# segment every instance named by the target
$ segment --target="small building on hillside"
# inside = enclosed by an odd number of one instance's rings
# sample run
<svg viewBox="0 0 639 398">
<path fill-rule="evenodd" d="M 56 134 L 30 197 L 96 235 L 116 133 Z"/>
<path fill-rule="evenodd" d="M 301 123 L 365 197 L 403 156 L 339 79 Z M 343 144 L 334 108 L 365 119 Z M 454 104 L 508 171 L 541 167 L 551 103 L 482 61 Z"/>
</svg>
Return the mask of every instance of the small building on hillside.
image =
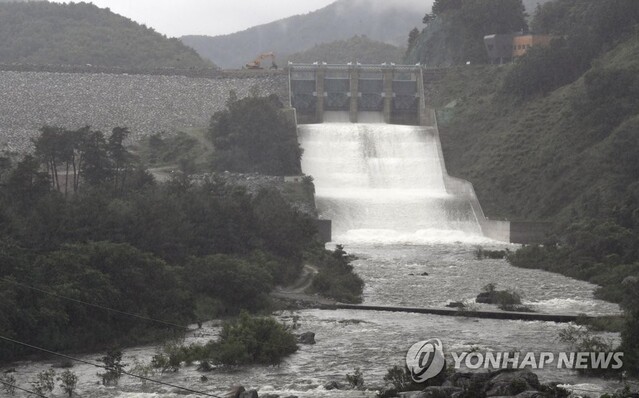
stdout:
<svg viewBox="0 0 639 398">
<path fill-rule="evenodd" d="M 548 46 L 552 40 L 552 36 L 548 35 L 526 34 L 493 34 L 484 37 L 484 42 L 490 63 L 495 64 L 501 64 L 511 62 L 516 58 L 522 56 L 531 48 L 537 46 Z"/>
<path fill-rule="evenodd" d="M 495 34 L 491 35 L 484 36 L 484 42 L 488 57 L 491 64 L 501 64 L 511 62 L 513 55 L 513 34 Z"/>
<path fill-rule="evenodd" d="M 544 47 L 549 46 L 552 39 L 551 35 L 543 35 L 527 34 L 525 35 L 517 35 L 513 37 L 512 46 L 513 58 L 519 57 L 524 55 L 530 47 L 535 47 L 540 46 Z"/>
</svg>

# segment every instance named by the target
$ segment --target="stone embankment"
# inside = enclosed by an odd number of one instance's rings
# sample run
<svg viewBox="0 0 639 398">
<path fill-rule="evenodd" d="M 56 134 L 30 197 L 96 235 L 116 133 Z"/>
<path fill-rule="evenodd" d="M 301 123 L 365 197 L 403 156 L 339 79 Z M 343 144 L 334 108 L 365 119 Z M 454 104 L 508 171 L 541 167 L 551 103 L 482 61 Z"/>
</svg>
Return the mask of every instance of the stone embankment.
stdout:
<svg viewBox="0 0 639 398">
<path fill-rule="evenodd" d="M 156 74 L 150 75 L 119 73 L 71 73 L 27 71 L 4 71 L 0 67 L 0 85 L 3 94 L 0 98 L 0 150 L 22 152 L 30 150 L 32 139 L 43 125 L 52 125 L 75 129 L 87 125 L 107 133 L 114 127 L 128 127 L 132 133 L 132 140 L 159 132 L 172 132 L 187 128 L 207 126 L 212 114 L 224 108 L 230 91 L 235 91 L 240 98 L 254 93 L 260 95 L 276 94 L 284 101 L 287 97 L 287 76 L 283 73 L 253 73 L 249 71 L 225 72 L 211 71 L 201 77 Z"/>
</svg>

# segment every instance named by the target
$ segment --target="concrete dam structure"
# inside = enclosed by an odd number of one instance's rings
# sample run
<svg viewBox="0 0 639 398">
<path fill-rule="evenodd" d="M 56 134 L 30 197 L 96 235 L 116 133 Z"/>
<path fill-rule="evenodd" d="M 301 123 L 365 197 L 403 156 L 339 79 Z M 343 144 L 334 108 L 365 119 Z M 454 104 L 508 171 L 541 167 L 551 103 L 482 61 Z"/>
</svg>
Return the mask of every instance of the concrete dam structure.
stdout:
<svg viewBox="0 0 639 398">
<path fill-rule="evenodd" d="M 367 122 L 366 117 L 372 113 L 381 114 L 385 123 L 390 124 L 423 125 L 429 121 L 422 119 L 425 115 L 423 80 L 421 67 L 388 65 L 375 66 L 369 65 L 298 65 L 294 64 L 289 66 L 291 105 L 296 109 L 299 123 L 324 123 L 325 112 L 348 112 L 347 121 L 352 123 Z"/>
<path fill-rule="evenodd" d="M 513 242 L 513 236 L 510 222 L 489 220 L 485 217 L 471 183 L 447 175 L 435 112 L 426 107 L 423 70 L 420 66 L 372 65 L 297 65 L 289 65 L 290 102 L 297 114 L 299 140 L 304 151 L 302 166 L 304 173 L 313 176 L 316 188 L 316 204 L 321 218 L 332 221 L 333 240 L 337 242 L 392 243 L 418 243 L 463 241 L 479 243 L 487 238 L 504 242 Z"/>
</svg>

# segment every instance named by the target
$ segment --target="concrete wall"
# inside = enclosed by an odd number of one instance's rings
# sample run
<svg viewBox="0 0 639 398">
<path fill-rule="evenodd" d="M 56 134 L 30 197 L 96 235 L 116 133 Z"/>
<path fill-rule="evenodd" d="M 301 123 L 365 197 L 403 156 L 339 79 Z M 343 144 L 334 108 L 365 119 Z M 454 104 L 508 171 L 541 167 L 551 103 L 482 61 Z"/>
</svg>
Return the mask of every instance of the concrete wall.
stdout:
<svg viewBox="0 0 639 398">
<path fill-rule="evenodd" d="M 552 228 L 552 223 L 541 222 L 512 221 L 510 224 L 511 243 L 532 244 L 543 244 L 547 239 Z"/>
<path fill-rule="evenodd" d="M 314 221 L 318 230 L 318 237 L 321 243 L 327 243 L 332 241 L 332 220 L 327 220 L 318 219 Z"/>
<path fill-rule="evenodd" d="M 507 242 L 511 242 L 510 222 L 504 221 L 489 220 L 485 216 L 478 200 L 473 186 L 469 181 L 449 176 L 445 164 L 443 152 L 440 140 L 436 114 L 433 109 L 424 109 L 423 121 L 431 122 L 432 133 L 436 136 L 437 147 L 444 177 L 444 182 L 447 192 L 454 195 L 465 198 L 468 200 L 479 225 L 484 236 L 498 241 Z"/>
</svg>

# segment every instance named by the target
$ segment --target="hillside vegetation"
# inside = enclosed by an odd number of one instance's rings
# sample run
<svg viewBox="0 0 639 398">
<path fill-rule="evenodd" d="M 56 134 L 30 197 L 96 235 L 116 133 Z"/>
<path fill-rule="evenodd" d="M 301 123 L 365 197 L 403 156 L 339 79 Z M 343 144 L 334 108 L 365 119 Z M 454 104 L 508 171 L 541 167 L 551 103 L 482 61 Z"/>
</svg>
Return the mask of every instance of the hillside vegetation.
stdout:
<svg viewBox="0 0 639 398">
<path fill-rule="evenodd" d="M 513 64 L 500 67 L 484 66 L 451 68 L 433 96 L 435 105 L 446 109 L 441 115 L 441 138 L 449 173 L 472 181 L 488 216 L 515 219 L 547 220 L 555 222 L 555 234 L 541 247 L 526 247 L 507 257 L 514 266 L 549 270 L 598 284 L 597 297 L 620 303 L 625 310 L 626 322 L 622 334 L 625 369 L 636 375 L 639 362 L 639 296 L 639 134 L 639 37 L 636 33 L 639 22 L 639 3 L 633 0 L 618 0 L 603 2 L 592 0 L 559 0 L 543 5 L 531 23 L 538 31 L 552 33 L 557 37 L 548 48 L 533 48 Z"/>
<path fill-rule="evenodd" d="M 118 67 L 155 68 L 167 67 L 188 68 L 202 68 L 215 66 L 210 62 L 203 60 L 193 49 L 189 48 L 176 39 L 169 39 L 150 28 L 138 24 L 107 9 L 101 9 L 91 4 L 85 3 L 60 4 L 45 2 L 0 3 L 0 62 L 7 63 L 94 65 Z"/>
<path fill-rule="evenodd" d="M 637 106 L 637 81 L 639 38 L 626 34 L 636 20 L 631 11 L 639 5 L 628 0 L 619 0 L 632 8 L 626 11 L 616 8 L 607 12 L 627 16 L 625 31 L 618 17 L 609 19 L 619 33 L 604 40 L 591 40 L 589 34 L 581 33 L 581 42 L 572 34 L 567 41 L 556 42 L 550 48 L 533 51 L 513 65 L 502 67 L 462 67 L 451 69 L 436 97 L 436 106 L 443 106 L 456 99 L 452 120 L 442 126 L 442 140 L 449 170 L 454 174 L 472 180 L 488 215 L 515 218 L 546 219 L 560 217 L 569 218 L 575 212 L 586 215 L 599 216 L 603 209 L 590 209 L 595 202 L 617 205 L 638 175 L 634 154 L 637 150 L 635 135 L 631 133 L 636 126 L 639 113 Z M 587 10 L 593 20 L 588 25 L 594 32 L 606 29 L 601 21 L 607 14 L 586 5 L 591 2 L 566 0 L 562 3 L 577 5 L 571 12 L 582 17 Z M 575 52 L 574 47 L 586 47 L 583 51 Z"/>
<path fill-rule="evenodd" d="M 539 5 L 545 4 L 550 0 L 471 0 L 467 1 L 451 0 L 435 0 L 433 8 L 433 12 L 425 15 L 423 22 L 426 26 L 421 30 L 415 30 L 409 34 L 409 50 L 406 56 L 406 63 L 411 64 L 419 62 L 425 65 L 435 67 L 449 66 L 470 63 L 487 63 L 487 58 L 484 47 L 483 37 L 490 34 L 524 32 L 528 29 L 527 23 Z"/>
<path fill-rule="evenodd" d="M 385 62 L 390 62 L 401 63 L 405 50 L 393 45 L 372 40 L 365 36 L 355 36 L 347 40 L 342 40 L 316 45 L 309 49 L 289 56 L 288 61 L 300 63 L 324 62 L 331 63 L 338 63 L 359 62 L 363 64 L 379 64 Z"/>
<path fill-rule="evenodd" d="M 201 56 L 211 60 L 223 68 L 240 68 L 262 52 L 275 52 L 280 59 L 285 59 L 287 54 L 291 54 L 306 50 L 318 44 L 349 39 L 356 35 L 365 35 L 373 40 L 404 46 L 407 31 L 421 23 L 420 9 L 406 1 L 383 2 L 372 0 L 340 0 L 324 8 L 304 15 L 298 15 L 228 35 L 212 37 L 206 36 L 185 36 L 181 38 L 184 43 L 196 49 Z"/>
</svg>

